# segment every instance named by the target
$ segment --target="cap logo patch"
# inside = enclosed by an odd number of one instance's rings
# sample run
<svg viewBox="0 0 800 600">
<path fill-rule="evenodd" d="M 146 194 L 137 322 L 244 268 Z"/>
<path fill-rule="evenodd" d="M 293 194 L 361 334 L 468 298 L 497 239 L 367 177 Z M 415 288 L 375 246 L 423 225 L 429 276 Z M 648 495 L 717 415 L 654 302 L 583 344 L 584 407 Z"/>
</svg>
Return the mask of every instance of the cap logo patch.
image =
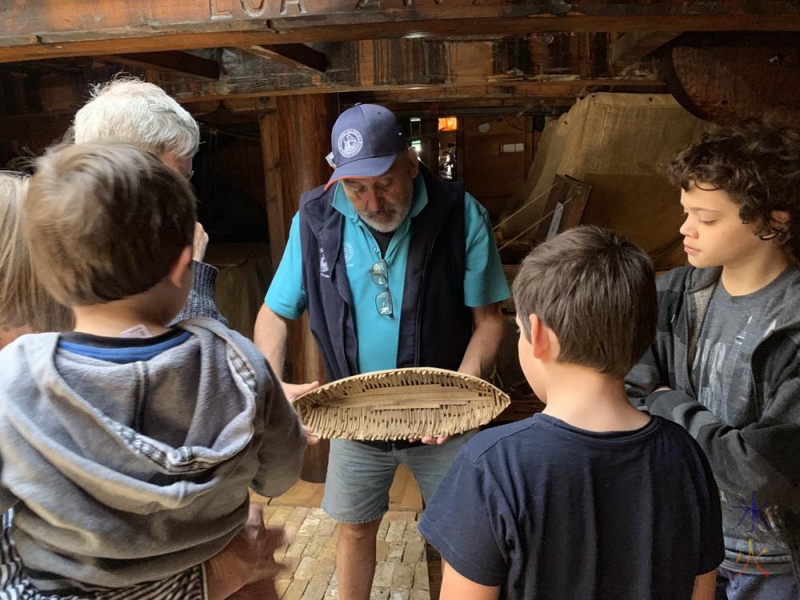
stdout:
<svg viewBox="0 0 800 600">
<path fill-rule="evenodd" d="M 363 147 L 363 139 L 361 134 L 357 129 L 350 128 L 343 131 L 339 136 L 337 140 L 337 146 L 340 154 L 345 158 L 350 158 L 357 155 Z"/>
</svg>

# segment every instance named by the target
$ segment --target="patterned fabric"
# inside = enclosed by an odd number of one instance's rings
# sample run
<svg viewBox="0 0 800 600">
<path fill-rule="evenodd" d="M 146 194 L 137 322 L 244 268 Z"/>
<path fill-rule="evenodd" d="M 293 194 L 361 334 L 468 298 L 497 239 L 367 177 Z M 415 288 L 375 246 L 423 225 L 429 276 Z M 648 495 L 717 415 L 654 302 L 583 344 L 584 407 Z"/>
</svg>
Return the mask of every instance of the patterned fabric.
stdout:
<svg viewBox="0 0 800 600">
<path fill-rule="evenodd" d="M 20 560 L 10 536 L 10 532 L 13 510 L 9 510 L 2 515 L 2 534 L 0 534 L 0 600 L 175 600 L 203 600 L 205 596 L 205 577 L 202 565 L 195 566 L 173 577 L 155 582 L 150 582 L 118 590 L 106 590 L 86 593 L 80 596 L 70 595 L 66 596 L 46 594 L 38 591 L 24 575 Z"/>
</svg>

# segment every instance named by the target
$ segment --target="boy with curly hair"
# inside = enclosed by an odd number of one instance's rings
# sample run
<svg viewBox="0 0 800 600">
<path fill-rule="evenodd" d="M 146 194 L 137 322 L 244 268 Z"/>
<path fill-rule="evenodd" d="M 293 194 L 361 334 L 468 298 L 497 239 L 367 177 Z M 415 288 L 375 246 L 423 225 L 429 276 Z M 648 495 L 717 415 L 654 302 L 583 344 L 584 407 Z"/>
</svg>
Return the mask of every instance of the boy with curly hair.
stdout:
<svg viewBox="0 0 800 600">
<path fill-rule="evenodd" d="M 682 188 L 681 201 L 686 219 L 680 230 L 690 265 L 671 271 L 659 279 L 659 330 L 653 345 L 625 379 L 631 400 L 644 410 L 680 424 L 700 443 L 710 462 L 720 490 L 726 551 L 725 560 L 718 571 L 717 599 L 797 599 L 800 570 L 800 271 L 796 265 L 800 254 L 800 132 L 780 126 L 753 122 L 708 130 L 672 162 L 672 177 Z"/>
</svg>

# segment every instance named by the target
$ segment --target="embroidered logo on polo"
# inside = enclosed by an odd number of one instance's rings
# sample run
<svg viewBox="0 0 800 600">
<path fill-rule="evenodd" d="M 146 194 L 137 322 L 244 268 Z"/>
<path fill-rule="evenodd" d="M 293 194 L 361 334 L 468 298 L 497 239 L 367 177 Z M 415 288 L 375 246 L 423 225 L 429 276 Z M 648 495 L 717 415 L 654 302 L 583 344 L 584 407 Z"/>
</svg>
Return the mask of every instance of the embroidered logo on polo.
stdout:
<svg viewBox="0 0 800 600">
<path fill-rule="evenodd" d="M 354 251 L 352 244 L 348 242 L 343 242 L 343 252 L 345 263 L 348 267 L 352 266 L 352 262 Z"/>
<path fill-rule="evenodd" d="M 329 266 L 324 253 L 324 251 L 320 246 L 319 250 L 320 256 L 320 276 L 327 278 L 330 278 Z"/>
<path fill-rule="evenodd" d="M 341 155 L 345 158 L 351 158 L 359 153 L 363 147 L 363 139 L 361 134 L 357 129 L 350 128 L 343 131 L 339 136 L 337 140 L 337 147 Z"/>
</svg>

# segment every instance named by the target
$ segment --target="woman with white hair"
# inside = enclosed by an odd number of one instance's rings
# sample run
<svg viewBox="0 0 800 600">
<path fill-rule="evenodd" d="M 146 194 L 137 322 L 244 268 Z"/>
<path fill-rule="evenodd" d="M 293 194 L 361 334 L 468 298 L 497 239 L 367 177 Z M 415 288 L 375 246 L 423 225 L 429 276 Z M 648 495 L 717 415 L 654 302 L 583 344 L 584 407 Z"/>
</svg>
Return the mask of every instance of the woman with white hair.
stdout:
<svg viewBox="0 0 800 600">
<path fill-rule="evenodd" d="M 127 142 L 153 154 L 188 180 L 193 176 L 192 159 L 198 149 L 200 141 L 199 126 L 192 116 L 159 86 L 133 78 L 117 78 L 92 89 L 90 99 L 75 115 L 72 130 L 75 143 L 106 141 Z M 196 223 L 193 285 L 183 311 L 176 317 L 176 321 L 196 317 L 210 317 L 227 324 L 214 302 L 214 294 L 217 269 L 202 262 L 208 238 L 201 225 Z"/>
</svg>

